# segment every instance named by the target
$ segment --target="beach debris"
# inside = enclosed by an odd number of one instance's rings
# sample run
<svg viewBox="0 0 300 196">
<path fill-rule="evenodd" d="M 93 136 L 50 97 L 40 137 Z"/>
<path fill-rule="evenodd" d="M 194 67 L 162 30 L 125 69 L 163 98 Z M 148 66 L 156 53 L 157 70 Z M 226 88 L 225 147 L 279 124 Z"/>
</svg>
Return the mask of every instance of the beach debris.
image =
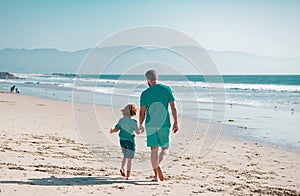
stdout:
<svg viewBox="0 0 300 196">
<path fill-rule="evenodd" d="M 117 186 L 112 186 L 112 188 L 115 188 L 121 190 L 125 190 L 125 186 L 115 185 Z"/>
<path fill-rule="evenodd" d="M 249 129 L 245 126 L 242 126 L 240 125 L 236 127 L 243 129 Z"/>
<path fill-rule="evenodd" d="M 207 190 L 211 192 L 221 192 L 225 191 L 223 188 L 219 187 L 208 187 Z"/>
<path fill-rule="evenodd" d="M 192 193 L 195 194 L 204 193 L 204 191 L 202 190 L 196 190 L 198 191 L 193 190 Z"/>
<path fill-rule="evenodd" d="M 14 166 L 10 167 L 8 167 L 8 169 L 13 170 L 25 170 L 25 168 L 17 166 L 16 167 Z"/>
</svg>

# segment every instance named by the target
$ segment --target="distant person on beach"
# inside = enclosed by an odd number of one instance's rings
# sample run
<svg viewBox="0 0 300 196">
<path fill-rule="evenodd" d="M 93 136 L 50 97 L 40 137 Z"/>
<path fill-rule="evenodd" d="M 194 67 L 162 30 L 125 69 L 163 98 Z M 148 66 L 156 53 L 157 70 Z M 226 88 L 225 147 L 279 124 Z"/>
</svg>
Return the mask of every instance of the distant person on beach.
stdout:
<svg viewBox="0 0 300 196">
<path fill-rule="evenodd" d="M 15 93 L 19 94 L 20 92 L 17 87 L 15 90 Z"/>
<path fill-rule="evenodd" d="M 135 143 L 135 136 L 134 131 L 136 134 L 140 134 L 136 120 L 131 118 L 137 114 L 138 109 L 137 105 L 133 104 L 129 104 L 125 106 L 125 108 L 121 110 L 123 115 L 123 116 L 118 122 L 115 126 L 115 128 L 110 130 L 111 134 L 119 131 L 120 145 L 122 149 L 123 156 L 123 160 L 122 160 L 120 172 L 122 176 L 129 180 L 131 169 L 132 163 L 132 159 L 134 158 L 136 146 Z M 125 165 L 127 165 L 127 171 L 125 176 L 125 174 Z"/>
<path fill-rule="evenodd" d="M 154 70 L 148 70 L 145 75 L 148 83 L 149 88 L 142 92 L 140 99 L 140 107 L 139 122 L 141 131 L 144 132 L 144 128 L 143 124 L 146 117 L 145 126 L 147 137 L 147 146 L 151 148 L 151 162 L 154 173 L 154 177 L 153 181 L 158 181 L 158 177 L 161 181 L 165 180 L 161 169 L 160 164 L 167 155 L 170 143 L 170 129 L 171 125 L 170 120 L 168 109 L 169 105 L 170 105 L 174 121 L 172 128 L 172 130 L 175 134 L 178 130 L 178 119 L 177 110 L 175 104 L 175 99 L 173 95 L 172 91 L 170 87 L 162 84 L 158 84 L 158 73 Z M 161 151 L 158 155 L 159 149 L 161 146 Z"/>
<path fill-rule="evenodd" d="M 13 85 L 10 89 L 10 93 L 14 93 L 15 87 L 15 85 Z"/>
</svg>

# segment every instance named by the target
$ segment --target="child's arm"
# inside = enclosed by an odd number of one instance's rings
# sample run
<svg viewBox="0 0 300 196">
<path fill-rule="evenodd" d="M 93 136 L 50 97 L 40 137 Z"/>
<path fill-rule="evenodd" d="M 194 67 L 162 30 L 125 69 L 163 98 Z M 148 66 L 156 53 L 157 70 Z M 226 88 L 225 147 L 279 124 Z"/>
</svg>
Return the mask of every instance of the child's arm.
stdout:
<svg viewBox="0 0 300 196">
<path fill-rule="evenodd" d="M 135 120 L 135 124 L 133 129 L 138 136 L 141 132 L 140 129 L 139 129 L 136 121 Z"/>
<path fill-rule="evenodd" d="M 115 129 L 110 129 L 110 134 L 114 133 L 119 131 L 119 129 L 113 128 Z"/>
</svg>

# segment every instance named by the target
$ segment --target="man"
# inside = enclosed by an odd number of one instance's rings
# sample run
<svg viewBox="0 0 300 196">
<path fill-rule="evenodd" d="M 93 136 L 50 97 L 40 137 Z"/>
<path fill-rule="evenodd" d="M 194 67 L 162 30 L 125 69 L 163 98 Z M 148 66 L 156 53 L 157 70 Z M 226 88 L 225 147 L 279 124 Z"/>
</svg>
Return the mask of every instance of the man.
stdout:
<svg viewBox="0 0 300 196">
<path fill-rule="evenodd" d="M 155 176 L 153 181 L 158 181 L 158 177 L 161 181 L 165 180 L 160 166 L 160 164 L 165 157 L 168 153 L 169 144 L 170 138 L 170 130 L 171 124 L 168 110 L 169 104 L 171 109 L 174 121 L 172 129 L 175 134 L 178 130 L 178 121 L 177 110 L 175 104 L 175 99 L 173 95 L 172 91 L 170 87 L 162 84 L 158 84 L 158 76 L 156 70 L 148 70 L 145 75 L 148 83 L 149 88 L 142 92 L 140 100 L 140 107 L 139 122 L 141 131 L 144 132 L 143 124 L 146 116 L 145 126 L 147 135 L 147 146 L 151 148 L 151 162 Z M 159 147 L 161 147 L 161 151 L 158 155 Z"/>
</svg>

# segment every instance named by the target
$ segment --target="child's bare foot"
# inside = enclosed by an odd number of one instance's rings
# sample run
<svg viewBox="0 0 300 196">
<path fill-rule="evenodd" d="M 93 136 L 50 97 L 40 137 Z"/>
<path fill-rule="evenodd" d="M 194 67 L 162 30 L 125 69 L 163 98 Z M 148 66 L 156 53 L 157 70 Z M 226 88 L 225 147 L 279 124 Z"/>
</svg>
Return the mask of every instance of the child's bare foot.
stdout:
<svg viewBox="0 0 300 196">
<path fill-rule="evenodd" d="M 127 171 L 126 180 L 129 180 L 130 174 L 131 173 L 130 170 Z"/>
<path fill-rule="evenodd" d="M 124 169 L 120 169 L 120 172 L 123 177 L 125 177 Z"/>
</svg>

